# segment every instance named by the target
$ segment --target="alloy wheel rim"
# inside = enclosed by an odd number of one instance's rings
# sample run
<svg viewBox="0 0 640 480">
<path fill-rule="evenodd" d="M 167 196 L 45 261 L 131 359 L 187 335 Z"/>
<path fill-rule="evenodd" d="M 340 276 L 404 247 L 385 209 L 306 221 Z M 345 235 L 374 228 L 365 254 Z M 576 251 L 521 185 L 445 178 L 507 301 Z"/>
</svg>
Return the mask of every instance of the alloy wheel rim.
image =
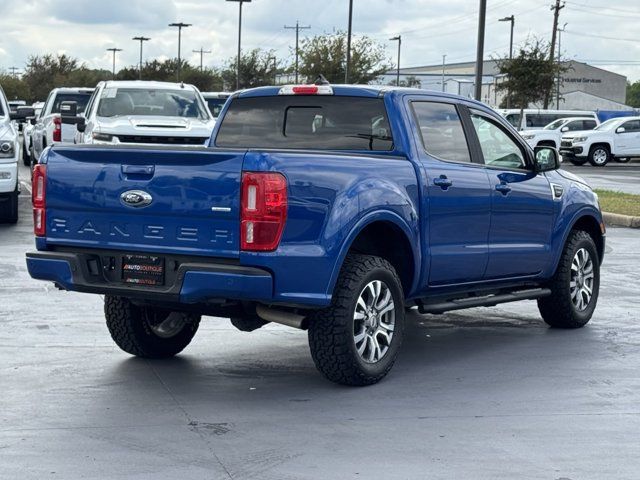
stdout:
<svg viewBox="0 0 640 480">
<path fill-rule="evenodd" d="M 182 331 L 187 322 L 182 314 L 178 312 L 172 312 L 165 316 L 160 316 L 156 314 L 147 315 L 147 323 L 152 332 L 160 338 L 172 338 Z"/>
<path fill-rule="evenodd" d="M 607 158 L 607 154 L 605 150 L 600 148 L 600 149 L 595 150 L 594 153 L 593 157 L 595 162 L 599 164 L 603 163 L 605 162 Z"/>
<path fill-rule="evenodd" d="M 577 311 L 581 312 L 587 309 L 591 302 L 593 295 L 593 289 L 595 280 L 594 265 L 590 254 L 585 248 L 581 248 L 575 253 L 571 266 L 570 294 L 572 302 Z"/>
<path fill-rule="evenodd" d="M 353 336 L 356 349 L 360 357 L 364 362 L 373 364 L 378 362 L 386 355 L 389 350 L 394 333 L 395 325 L 395 306 L 392 293 L 388 286 L 382 280 L 375 280 L 368 283 L 361 292 L 357 300 L 353 316 L 354 324 Z"/>
</svg>

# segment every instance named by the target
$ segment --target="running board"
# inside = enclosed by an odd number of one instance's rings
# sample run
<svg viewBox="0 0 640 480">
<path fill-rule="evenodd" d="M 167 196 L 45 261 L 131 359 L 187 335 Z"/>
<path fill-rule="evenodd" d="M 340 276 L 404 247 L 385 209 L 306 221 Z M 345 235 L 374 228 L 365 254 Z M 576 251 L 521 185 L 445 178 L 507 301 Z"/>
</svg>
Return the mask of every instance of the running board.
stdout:
<svg viewBox="0 0 640 480">
<path fill-rule="evenodd" d="M 537 288 L 535 289 L 523 290 L 509 293 L 488 295 L 476 297 L 468 297 L 436 303 L 424 303 L 418 306 L 420 313 L 440 314 L 449 311 L 477 307 L 489 307 L 504 303 L 514 302 L 524 300 L 532 300 L 551 295 L 551 290 L 547 288 Z"/>
</svg>

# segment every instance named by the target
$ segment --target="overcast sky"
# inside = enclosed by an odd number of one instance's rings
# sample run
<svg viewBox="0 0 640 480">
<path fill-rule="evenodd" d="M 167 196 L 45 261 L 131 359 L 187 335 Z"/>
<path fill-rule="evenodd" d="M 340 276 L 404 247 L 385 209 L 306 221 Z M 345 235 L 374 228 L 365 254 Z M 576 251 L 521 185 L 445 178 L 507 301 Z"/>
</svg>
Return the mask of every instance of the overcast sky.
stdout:
<svg viewBox="0 0 640 480">
<path fill-rule="evenodd" d="M 219 66 L 236 52 L 238 20 L 238 4 L 220 0 L 0 0 L 0 69 L 5 70 L 12 66 L 23 67 L 30 54 L 67 53 L 94 68 L 111 69 L 111 54 L 105 50 L 113 46 L 125 49 L 118 57 L 118 66 L 137 64 L 139 44 L 130 38 L 141 34 L 153 38 L 145 46 L 145 59 L 177 57 L 177 31 L 166 24 L 179 21 L 194 24 L 183 32 L 183 56 L 197 65 L 200 57 L 191 51 L 202 47 L 214 53 L 205 56 L 205 65 Z M 395 62 L 395 45 L 388 41 L 388 37 L 403 34 L 402 66 L 417 66 L 441 63 L 443 53 L 453 62 L 474 60 L 477 32 L 478 0 L 354 0 L 353 34 L 370 36 L 386 45 L 390 58 Z M 559 24 L 568 23 L 562 42 L 562 55 L 627 75 L 631 81 L 640 80 L 640 38 L 637 33 L 640 22 L 640 0 L 567 0 Z M 274 49 L 279 57 L 289 57 L 295 38 L 295 31 L 282 29 L 285 24 L 294 25 L 297 20 L 312 27 L 301 35 L 314 35 L 347 28 L 348 0 L 254 0 L 243 7 L 243 49 L 257 48 Z M 553 17 L 550 7 L 552 0 L 488 0 L 485 56 L 507 54 L 509 44 L 509 23 L 498 23 L 498 18 L 515 14 L 515 45 L 520 44 L 533 35 L 550 39 Z"/>
</svg>

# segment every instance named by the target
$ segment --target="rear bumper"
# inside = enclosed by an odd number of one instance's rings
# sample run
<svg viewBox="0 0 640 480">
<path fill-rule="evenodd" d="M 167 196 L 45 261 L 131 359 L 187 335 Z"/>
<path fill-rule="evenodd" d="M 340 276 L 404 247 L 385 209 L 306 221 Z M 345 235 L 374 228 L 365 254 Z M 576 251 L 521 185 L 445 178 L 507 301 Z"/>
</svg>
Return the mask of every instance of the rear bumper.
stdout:
<svg viewBox="0 0 640 480">
<path fill-rule="evenodd" d="M 256 301 L 270 301 L 273 297 L 273 277 L 268 271 L 256 268 L 236 265 L 209 263 L 182 263 L 177 269 L 171 283 L 161 287 L 139 287 L 109 280 L 102 270 L 102 266 L 97 270 L 88 263 L 97 260 L 95 255 L 58 252 L 33 252 L 26 255 L 27 268 L 31 277 L 41 280 L 51 281 L 63 289 L 87 293 L 108 294 L 150 300 L 158 300 L 190 304 L 205 303 L 212 300 L 221 299 Z"/>
</svg>

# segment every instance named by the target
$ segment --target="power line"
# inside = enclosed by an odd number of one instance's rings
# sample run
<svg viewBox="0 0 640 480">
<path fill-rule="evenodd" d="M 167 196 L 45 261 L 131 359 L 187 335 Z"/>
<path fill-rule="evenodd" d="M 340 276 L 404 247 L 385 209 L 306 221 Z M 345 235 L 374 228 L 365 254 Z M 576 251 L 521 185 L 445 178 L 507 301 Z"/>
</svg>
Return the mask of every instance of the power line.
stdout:
<svg viewBox="0 0 640 480">
<path fill-rule="evenodd" d="M 591 9 L 604 10 L 608 10 L 615 11 L 629 15 L 638 15 L 638 11 L 634 11 L 616 8 L 608 5 L 606 6 L 591 5 L 573 1 L 567 0 L 566 3 L 582 7 Z"/>
<path fill-rule="evenodd" d="M 295 58 L 295 84 L 299 83 L 299 34 L 300 30 L 306 29 L 310 29 L 311 27 L 310 25 L 304 26 L 300 26 L 298 20 L 295 26 L 289 26 L 285 25 L 283 29 L 292 29 L 296 31 L 296 35 Z"/>
<path fill-rule="evenodd" d="M 629 42 L 638 43 L 638 39 L 624 38 L 607 36 L 577 32 L 568 30 L 564 32 L 573 35 L 588 37 L 595 38 L 610 40 L 622 41 Z"/>
</svg>

